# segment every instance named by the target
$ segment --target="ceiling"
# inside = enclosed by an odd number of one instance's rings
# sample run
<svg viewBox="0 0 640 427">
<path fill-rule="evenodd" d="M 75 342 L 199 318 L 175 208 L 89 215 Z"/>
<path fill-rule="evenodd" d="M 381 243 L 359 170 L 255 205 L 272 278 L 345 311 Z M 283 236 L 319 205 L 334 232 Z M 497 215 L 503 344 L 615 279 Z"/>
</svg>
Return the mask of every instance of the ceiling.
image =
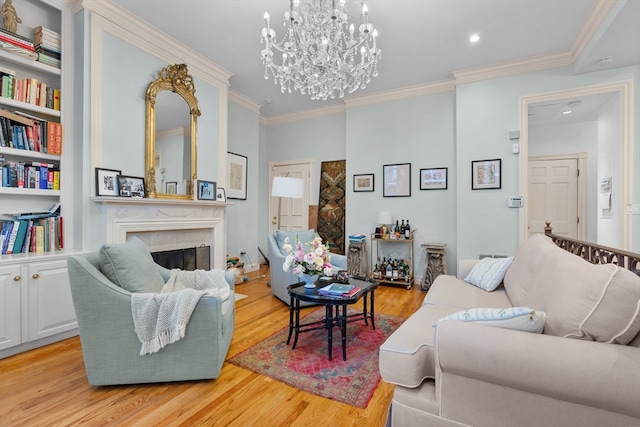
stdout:
<svg viewBox="0 0 640 427">
<path fill-rule="evenodd" d="M 617 0 L 590 38 L 581 44 L 581 29 L 594 27 L 589 19 L 595 7 L 606 0 L 368 0 L 369 20 L 379 30 L 378 46 L 382 51 L 378 74 L 364 90 L 359 90 L 352 95 L 362 95 L 453 79 L 453 72 L 560 52 L 574 52 L 574 73 L 578 74 L 640 63 L 640 0 Z M 290 2 L 285 0 L 112 0 L 118 5 L 232 73 L 231 89 L 263 105 L 260 111 L 265 118 L 340 104 L 343 100 L 314 101 L 298 92 L 282 94 L 271 78 L 266 81 L 260 57 L 261 44 L 260 31 L 264 25 L 263 14 L 268 11 L 278 38 L 282 35 L 281 19 Z M 361 1 L 347 0 L 347 8 L 357 21 Z M 467 40 L 472 33 L 480 34 L 480 41 L 474 45 Z M 596 64 L 601 58 L 612 58 L 608 63 Z"/>
</svg>

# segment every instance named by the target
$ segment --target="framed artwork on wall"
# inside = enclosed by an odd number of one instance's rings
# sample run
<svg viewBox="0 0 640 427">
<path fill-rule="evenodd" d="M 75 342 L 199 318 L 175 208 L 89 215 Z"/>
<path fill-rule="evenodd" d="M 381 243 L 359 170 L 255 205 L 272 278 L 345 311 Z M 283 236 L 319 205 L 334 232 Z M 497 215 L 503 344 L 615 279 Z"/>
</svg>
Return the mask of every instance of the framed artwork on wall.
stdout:
<svg viewBox="0 0 640 427">
<path fill-rule="evenodd" d="M 119 196 L 118 183 L 117 177 L 121 174 L 120 170 L 105 169 L 101 168 L 95 168 L 96 192 L 96 196 Z"/>
<path fill-rule="evenodd" d="M 374 192 L 374 174 L 353 174 L 353 192 Z"/>
<path fill-rule="evenodd" d="M 122 197 L 145 198 L 145 190 L 144 179 L 143 177 L 139 177 L 122 175 L 118 175 L 118 179 L 119 195 Z"/>
<path fill-rule="evenodd" d="M 501 189 L 501 159 L 492 159 L 490 160 L 486 160 L 472 161 L 472 190 L 491 189 Z"/>
<path fill-rule="evenodd" d="M 430 168 L 420 169 L 420 190 L 431 190 L 448 189 L 448 167 L 443 167 L 441 168 Z"/>
<path fill-rule="evenodd" d="M 197 180 L 197 200 L 216 200 L 216 182 L 201 180 Z"/>
<path fill-rule="evenodd" d="M 228 175 L 226 192 L 229 199 L 234 199 L 247 200 L 247 175 L 248 157 L 234 153 L 228 152 L 227 155 L 227 171 Z"/>
<path fill-rule="evenodd" d="M 169 194 L 177 194 L 177 182 L 167 182 L 166 185 L 166 193 Z"/>
<path fill-rule="evenodd" d="M 383 197 L 411 197 L 411 163 L 404 163 L 402 164 L 392 164 L 383 166 Z"/>
</svg>

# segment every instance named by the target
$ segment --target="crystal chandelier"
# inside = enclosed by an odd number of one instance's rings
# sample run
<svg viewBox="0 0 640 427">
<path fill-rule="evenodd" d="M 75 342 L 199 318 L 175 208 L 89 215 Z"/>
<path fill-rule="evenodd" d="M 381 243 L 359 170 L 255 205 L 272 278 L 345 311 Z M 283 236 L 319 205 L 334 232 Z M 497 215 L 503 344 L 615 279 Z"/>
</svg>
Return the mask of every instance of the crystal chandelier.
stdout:
<svg viewBox="0 0 640 427">
<path fill-rule="evenodd" d="M 361 13 L 362 21 L 356 35 L 354 23 L 349 24 L 349 18 L 345 10 L 345 0 L 301 0 L 290 0 L 290 9 L 284 13 L 284 21 L 285 33 L 281 40 L 277 40 L 275 30 L 270 27 L 269 13 L 264 14 L 266 25 L 262 30 L 262 41 L 266 46 L 261 52 L 262 61 L 265 68 L 265 79 L 269 79 L 269 70 L 271 70 L 276 84 L 280 84 L 282 92 L 296 90 L 303 94 L 309 94 L 313 100 L 335 99 L 337 90 L 339 98 L 344 98 L 345 91 L 352 93 L 359 88 L 364 89 L 372 77 L 378 76 L 377 65 L 382 51 L 376 47 L 377 31 L 368 20 L 368 8 L 363 4 Z M 281 59 L 280 63 L 274 62 Z"/>
</svg>

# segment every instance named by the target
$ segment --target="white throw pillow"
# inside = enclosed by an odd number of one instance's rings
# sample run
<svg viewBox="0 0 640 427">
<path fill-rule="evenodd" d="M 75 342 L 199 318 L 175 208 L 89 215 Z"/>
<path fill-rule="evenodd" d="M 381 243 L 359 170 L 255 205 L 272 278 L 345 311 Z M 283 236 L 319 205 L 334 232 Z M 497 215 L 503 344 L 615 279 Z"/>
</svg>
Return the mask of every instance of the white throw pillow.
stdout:
<svg viewBox="0 0 640 427">
<path fill-rule="evenodd" d="M 471 322 L 528 332 L 538 333 L 542 333 L 545 323 L 546 317 L 546 313 L 542 311 L 537 311 L 527 307 L 513 307 L 511 308 L 475 308 L 457 312 L 442 318 L 432 324 L 433 328 L 438 326 L 439 322 L 447 320 L 455 320 L 467 322 Z"/>
<path fill-rule="evenodd" d="M 513 260 L 513 257 L 508 257 L 506 258 L 483 258 L 475 265 L 464 280 L 464 281 L 487 291 L 492 291 L 496 289 L 502 281 Z"/>
</svg>

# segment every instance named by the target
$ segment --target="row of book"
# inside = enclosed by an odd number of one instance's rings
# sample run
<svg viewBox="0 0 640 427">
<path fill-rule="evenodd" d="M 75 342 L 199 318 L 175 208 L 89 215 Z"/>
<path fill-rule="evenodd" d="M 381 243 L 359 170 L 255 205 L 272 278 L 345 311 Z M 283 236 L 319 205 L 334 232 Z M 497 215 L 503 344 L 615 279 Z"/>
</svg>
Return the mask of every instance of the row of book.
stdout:
<svg viewBox="0 0 640 427">
<path fill-rule="evenodd" d="M 21 111 L 11 112 L 0 108 L 0 146 L 19 149 L 59 155 L 62 153 L 63 125 L 60 123 L 44 120 Z"/>
<path fill-rule="evenodd" d="M 0 96 L 18 101 L 27 103 L 38 106 L 60 111 L 60 89 L 50 86 L 45 82 L 39 81 L 34 77 L 30 77 L 22 79 L 16 78 L 15 71 L 4 66 L 0 66 Z"/>
<path fill-rule="evenodd" d="M 32 161 L 33 162 L 5 162 L 2 166 L 2 187 L 9 188 L 18 188 L 39 189 L 56 190 L 60 190 L 60 170 L 55 164 Z"/>
<path fill-rule="evenodd" d="M 36 60 L 45 64 L 58 68 L 60 68 L 61 52 L 61 45 L 60 34 L 54 31 L 41 26 L 36 26 L 33 31 L 34 36 L 33 40 L 15 33 L 9 31 L 5 29 L 0 29 L 0 48 L 27 58 Z"/>
<path fill-rule="evenodd" d="M 22 220 L 6 221 L 2 222 L 2 228 L 0 232 L 0 246 L 3 254 L 34 253 L 52 252 L 63 248 L 63 218 L 60 216 L 51 216 L 45 218 Z"/>
<path fill-rule="evenodd" d="M 41 211 L 12 214 L 4 213 L 0 215 L 0 252 L 3 254 L 11 254 L 33 252 L 45 252 L 57 250 L 63 248 L 63 238 L 62 227 L 63 221 L 60 215 L 61 207 L 61 203 L 55 203 L 50 209 Z"/>
</svg>

